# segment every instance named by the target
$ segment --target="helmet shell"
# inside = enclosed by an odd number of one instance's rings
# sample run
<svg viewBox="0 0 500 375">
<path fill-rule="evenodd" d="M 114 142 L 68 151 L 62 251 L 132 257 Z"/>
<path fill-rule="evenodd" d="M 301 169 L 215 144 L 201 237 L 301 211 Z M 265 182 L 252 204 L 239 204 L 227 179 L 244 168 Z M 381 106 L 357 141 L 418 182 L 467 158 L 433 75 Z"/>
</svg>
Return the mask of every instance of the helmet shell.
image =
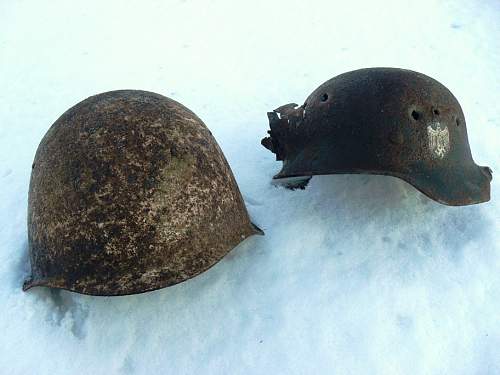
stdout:
<svg viewBox="0 0 500 375">
<path fill-rule="evenodd" d="M 366 173 L 396 176 L 407 181 L 429 197 L 441 203 L 451 205 L 464 205 L 488 201 L 490 197 L 491 170 L 487 167 L 479 167 L 474 163 L 468 141 L 465 118 L 458 101 L 446 87 L 426 75 L 412 71 L 394 68 L 367 68 L 344 73 L 329 80 L 317 88 L 300 107 L 292 103 L 267 114 L 270 120 L 270 137 L 262 139 L 262 144 L 276 154 L 278 160 L 283 160 L 283 169 L 273 178 L 286 179 L 326 174 L 349 173 Z"/>
<path fill-rule="evenodd" d="M 121 90 L 100 94 L 86 99 L 65 112 L 50 128 L 39 145 L 33 164 L 29 191 L 28 220 L 29 247 L 32 275 L 24 284 L 25 290 L 35 286 L 46 286 L 95 295 L 124 295 L 144 292 L 172 285 L 190 278 L 209 268 L 243 240 L 259 231 L 250 221 L 239 190 L 229 166 L 215 139 L 202 121 L 191 111 L 176 101 L 151 92 L 130 90 Z"/>
</svg>

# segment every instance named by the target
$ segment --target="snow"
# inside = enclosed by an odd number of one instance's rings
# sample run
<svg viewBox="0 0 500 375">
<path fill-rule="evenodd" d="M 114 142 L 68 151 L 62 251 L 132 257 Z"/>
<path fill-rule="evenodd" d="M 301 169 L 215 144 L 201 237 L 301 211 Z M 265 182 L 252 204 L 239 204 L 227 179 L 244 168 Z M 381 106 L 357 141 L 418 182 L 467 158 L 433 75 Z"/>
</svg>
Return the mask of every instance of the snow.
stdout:
<svg viewBox="0 0 500 375">
<path fill-rule="evenodd" d="M 0 1 L 0 266 L 0 374 L 478 374 L 500 374 L 500 181 L 500 120 L 498 108 L 500 81 L 500 4 L 494 0 L 480 2 L 423 0 L 418 2 L 304 1 L 96 1 L 75 2 L 53 1 Z M 39 288 L 21 292 L 22 281 L 28 273 L 26 215 L 30 168 L 38 142 L 57 117 L 77 102 L 95 93 L 122 88 L 134 88 L 154 91 L 176 99 L 196 112 L 212 130 L 232 167 L 254 222 L 267 233 L 248 239 L 208 272 L 176 286 L 141 295 L 105 298 Z M 492 202 L 466 207 L 447 207 L 430 200 L 409 185 L 392 177 L 356 175 L 314 177 L 305 191 L 291 191 L 271 185 L 271 178 L 281 167 L 272 154 L 258 144 L 268 129 L 266 112 L 288 102 L 301 103 L 317 85 L 342 72 L 368 66 L 395 66 L 423 72 L 441 81 L 458 97 L 466 115 L 470 143 L 476 163 L 493 168 Z"/>
</svg>

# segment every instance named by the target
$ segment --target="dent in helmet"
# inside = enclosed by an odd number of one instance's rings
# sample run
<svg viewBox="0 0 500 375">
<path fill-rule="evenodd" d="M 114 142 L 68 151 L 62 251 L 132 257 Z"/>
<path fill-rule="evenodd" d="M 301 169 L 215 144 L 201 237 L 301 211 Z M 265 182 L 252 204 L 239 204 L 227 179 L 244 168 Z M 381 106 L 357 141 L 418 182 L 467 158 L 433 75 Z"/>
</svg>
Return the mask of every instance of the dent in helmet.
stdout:
<svg viewBox="0 0 500 375">
<path fill-rule="evenodd" d="M 35 286 L 49 286 L 92 295 L 121 295 L 145 292 L 179 283 L 207 270 L 244 239 L 262 231 L 251 223 L 238 187 L 225 157 L 205 124 L 191 111 L 179 103 L 163 96 L 145 91 L 123 90 L 104 93 L 88 98 L 67 111 L 54 123 L 40 143 L 34 161 L 30 184 L 28 211 L 28 229 L 31 275 L 24 285 L 25 290 Z"/>
<path fill-rule="evenodd" d="M 282 170 L 273 178 L 292 187 L 303 187 L 313 175 L 349 173 L 361 173 L 391 175 L 405 180 L 432 199 L 447 205 L 465 205 L 484 202 L 490 200 L 491 169 L 477 166 L 472 157 L 469 145 L 463 112 L 457 100 L 447 88 L 435 80 L 421 73 L 395 68 L 368 68 L 345 73 L 335 77 L 319 86 L 306 100 L 302 107 L 292 104 L 283 106 L 268 114 L 270 125 L 269 137 L 263 139 L 262 144 L 276 155 L 276 159 L 283 161 Z"/>
</svg>

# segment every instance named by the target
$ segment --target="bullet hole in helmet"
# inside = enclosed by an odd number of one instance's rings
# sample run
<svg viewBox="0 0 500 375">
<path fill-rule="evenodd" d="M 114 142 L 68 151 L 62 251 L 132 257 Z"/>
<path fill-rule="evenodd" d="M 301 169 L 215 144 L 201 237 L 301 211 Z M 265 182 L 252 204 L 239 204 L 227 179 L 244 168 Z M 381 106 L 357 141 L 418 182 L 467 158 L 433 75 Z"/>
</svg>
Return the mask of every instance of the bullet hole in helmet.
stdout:
<svg viewBox="0 0 500 375">
<path fill-rule="evenodd" d="M 433 111 L 435 115 L 439 115 L 440 113 L 438 109 L 434 109 Z"/>
<path fill-rule="evenodd" d="M 412 118 L 415 120 L 419 120 L 420 116 L 420 115 L 417 111 L 413 110 L 411 114 Z"/>
<path fill-rule="evenodd" d="M 321 96 L 321 101 L 324 102 L 326 102 L 328 99 L 328 95 L 329 94 L 325 93 Z"/>
<path fill-rule="evenodd" d="M 460 121 L 457 117 L 456 121 L 456 125 L 457 127 L 460 126 Z"/>
</svg>

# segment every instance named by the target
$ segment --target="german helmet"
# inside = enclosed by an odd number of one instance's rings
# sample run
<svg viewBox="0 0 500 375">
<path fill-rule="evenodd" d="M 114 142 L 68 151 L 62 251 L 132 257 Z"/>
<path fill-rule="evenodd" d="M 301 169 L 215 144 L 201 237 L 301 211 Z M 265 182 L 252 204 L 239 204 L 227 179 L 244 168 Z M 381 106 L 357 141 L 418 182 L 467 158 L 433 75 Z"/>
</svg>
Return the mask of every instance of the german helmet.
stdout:
<svg viewBox="0 0 500 375">
<path fill-rule="evenodd" d="M 394 176 L 406 181 L 429 197 L 443 204 L 460 206 L 484 202 L 490 200 L 490 182 L 493 176 L 490 168 L 476 165 L 470 152 L 464 115 L 458 101 L 446 87 L 426 75 L 412 71 L 394 68 L 369 68 L 344 73 L 322 84 L 306 100 L 302 106 L 293 103 L 282 106 L 268 114 L 270 125 L 269 136 L 262 140 L 262 144 L 276 155 L 276 159 L 283 161 L 282 169 L 274 178 L 292 187 L 303 187 L 313 175 L 352 173 L 363 173 Z"/>
</svg>

